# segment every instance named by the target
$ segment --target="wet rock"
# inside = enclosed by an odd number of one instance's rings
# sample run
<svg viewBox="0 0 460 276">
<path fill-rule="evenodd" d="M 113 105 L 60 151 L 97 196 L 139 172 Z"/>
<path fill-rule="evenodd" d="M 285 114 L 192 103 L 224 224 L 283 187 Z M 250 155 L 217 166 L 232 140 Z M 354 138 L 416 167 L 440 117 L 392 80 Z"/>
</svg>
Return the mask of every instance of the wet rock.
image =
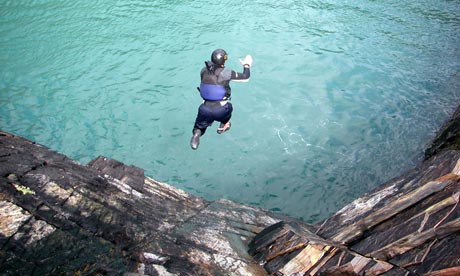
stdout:
<svg viewBox="0 0 460 276">
<path fill-rule="evenodd" d="M 81 165 L 60 154 L 26 139 L 0 131 L 0 275 L 123 275 L 127 276 L 216 275 L 254 276 L 259 275 L 452 275 L 460 274 L 460 207 L 460 108 L 426 151 L 426 160 L 417 167 L 357 199 L 326 220 L 316 225 L 310 225 L 260 209 L 224 200 L 208 201 L 145 176 L 142 169 L 100 156 L 86 165 Z"/>
<path fill-rule="evenodd" d="M 459 106 L 449 121 L 445 123 L 438 133 L 438 134 L 434 140 L 425 151 L 425 156 L 427 159 L 443 151 L 452 150 L 460 150 L 460 106 Z"/>
<path fill-rule="evenodd" d="M 316 225 L 317 231 L 312 231 L 300 227 L 294 223 L 280 222 L 265 229 L 255 236 L 249 245 L 249 253 L 272 275 L 460 275 L 460 196 L 460 108 L 445 126 L 426 152 L 427 159 L 417 167 L 394 179 L 352 202 L 324 221 Z"/>
<path fill-rule="evenodd" d="M 260 230 L 284 218 L 264 210 L 224 200 L 208 201 L 191 195 L 169 185 L 144 176 L 143 170 L 105 157 L 98 157 L 85 166 L 77 163 L 60 154 L 20 137 L 0 132 L 0 187 L 0 275 L 209 275 L 266 275 L 266 271 L 257 264 L 247 253 L 247 244 Z M 24 193 L 15 188 L 16 183 L 24 186 L 31 193 Z"/>
</svg>

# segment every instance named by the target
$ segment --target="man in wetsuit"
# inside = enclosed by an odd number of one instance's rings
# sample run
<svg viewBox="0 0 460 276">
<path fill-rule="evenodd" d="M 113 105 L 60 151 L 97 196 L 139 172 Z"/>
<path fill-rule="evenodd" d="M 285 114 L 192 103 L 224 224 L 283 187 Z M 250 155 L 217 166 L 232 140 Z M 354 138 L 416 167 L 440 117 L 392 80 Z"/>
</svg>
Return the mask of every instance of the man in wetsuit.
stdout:
<svg viewBox="0 0 460 276">
<path fill-rule="evenodd" d="M 232 80 L 237 81 L 248 81 L 250 76 L 250 68 L 252 64 L 252 57 L 248 54 L 244 60 L 239 59 L 244 68 L 242 74 L 223 67 L 227 58 L 227 53 L 221 49 L 216 49 L 211 56 L 211 61 L 206 61 L 205 66 L 201 71 L 201 83 L 198 89 L 204 101 L 199 108 L 197 117 L 194 124 L 193 133 L 190 144 L 192 149 L 196 150 L 200 142 L 200 138 L 206 131 L 207 127 L 211 126 L 214 121 L 220 122 L 220 125 L 216 132 L 220 134 L 230 129 L 231 125 L 230 121 L 233 109 L 232 104 L 229 102 L 231 94 L 231 89 L 228 83 Z"/>
</svg>

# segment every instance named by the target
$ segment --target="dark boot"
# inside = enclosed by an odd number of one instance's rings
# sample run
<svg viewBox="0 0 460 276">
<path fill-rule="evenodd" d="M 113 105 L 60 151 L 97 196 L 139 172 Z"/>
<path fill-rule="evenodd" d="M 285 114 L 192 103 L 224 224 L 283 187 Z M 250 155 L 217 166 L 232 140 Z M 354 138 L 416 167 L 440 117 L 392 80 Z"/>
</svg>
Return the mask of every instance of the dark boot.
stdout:
<svg viewBox="0 0 460 276">
<path fill-rule="evenodd" d="M 202 134 L 202 133 L 200 129 L 194 129 L 193 131 L 193 135 L 191 139 L 190 144 L 192 149 L 195 150 L 198 148 L 200 142 L 200 138 Z"/>
</svg>

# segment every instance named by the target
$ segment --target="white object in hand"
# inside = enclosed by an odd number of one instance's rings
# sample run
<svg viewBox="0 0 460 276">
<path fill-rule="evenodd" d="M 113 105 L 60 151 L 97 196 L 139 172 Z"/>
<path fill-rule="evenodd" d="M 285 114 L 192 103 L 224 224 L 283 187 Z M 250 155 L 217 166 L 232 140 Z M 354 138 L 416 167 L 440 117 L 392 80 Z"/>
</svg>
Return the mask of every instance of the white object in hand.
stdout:
<svg viewBox="0 0 460 276">
<path fill-rule="evenodd" d="M 252 66 L 253 60 L 251 56 L 252 55 L 246 55 L 246 56 L 243 61 L 242 59 L 239 60 L 240 62 L 243 66 L 246 65 Z"/>
</svg>

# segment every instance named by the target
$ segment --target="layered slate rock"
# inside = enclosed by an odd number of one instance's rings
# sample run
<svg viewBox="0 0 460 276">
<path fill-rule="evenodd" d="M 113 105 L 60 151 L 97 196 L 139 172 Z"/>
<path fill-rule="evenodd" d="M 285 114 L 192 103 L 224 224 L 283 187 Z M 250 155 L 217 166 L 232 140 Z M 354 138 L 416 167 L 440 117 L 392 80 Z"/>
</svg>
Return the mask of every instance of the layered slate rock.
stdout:
<svg viewBox="0 0 460 276">
<path fill-rule="evenodd" d="M 454 113 L 452 117 L 441 129 L 438 134 L 430 145 L 425 152 L 426 158 L 430 158 L 440 152 L 448 150 L 460 150 L 460 105 Z"/>
<path fill-rule="evenodd" d="M 312 231 L 294 222 L 279 222 L 265 229 L 255 236 L 249 245 L 249 252 L 267 271 L 271 275 L 420 275 L 430 276 L 439 275 L 447 276 L 460 275 L 460 117 L 459 108 L 451 120 L 447 123 L 426 152 L 426 160 L 416 168 L 388 182 L 346 206 L 328 219 L 316 225 L 317 230 Z"/>
<path fill-rule="evenodd" d="M 83 166 L 54 151 L 25 139 L 3 132 L 0 136 L 0 275 L 245 275 L 267 275 L 266 271 L 257 264 L 247 253 L 249 241 L 264 228 L 286 218 L 277 216 L 266 211 L 224 200 L 209 201 L 193 196 L 171 186 L 144 176 L 143 170 L 105 157 L 99 157 Z"/>
<path fill-rule="evenodd" d="M 264 230 L 253 239 L 250 245 L 250 252 L 258 262 L 262 263 L 264 267 L 270 274 L 281 275 L 429 275 L 435 271 L 451 270 L 456 273 L 444 275 L 460 275 L 460 210 L 459 206 L 460 188 L 460 152 L 445 152 L 442 156 L 427 163 L 425 168 L 411 175 L 418 177 L 399 178 L 387 183 L 384 187 L 352 202 L 330 218 L 322 223 L 315 232 L 308 231 L 292 223 L 280 222 Z M 457 160 L 448 164 L 443 164 L 447 160 Z"/>
<path fill-rule="evenodd" d="M 460 112 L 460 108 L 426 152 L 426 159 L 421 165 L 349 204 L 325 221 L 313 226 L 259 209 L 224 200 L 208 201 L 144 176 L 143 170 L 102 156 L 83 166 L 58 153 L 20 137 L 0 132 L 0 275 L 122 275 L 129 276 L 152 275 L 297 275 L 402 275 L 447 276 L 460 275 Z"/>
</svg>

